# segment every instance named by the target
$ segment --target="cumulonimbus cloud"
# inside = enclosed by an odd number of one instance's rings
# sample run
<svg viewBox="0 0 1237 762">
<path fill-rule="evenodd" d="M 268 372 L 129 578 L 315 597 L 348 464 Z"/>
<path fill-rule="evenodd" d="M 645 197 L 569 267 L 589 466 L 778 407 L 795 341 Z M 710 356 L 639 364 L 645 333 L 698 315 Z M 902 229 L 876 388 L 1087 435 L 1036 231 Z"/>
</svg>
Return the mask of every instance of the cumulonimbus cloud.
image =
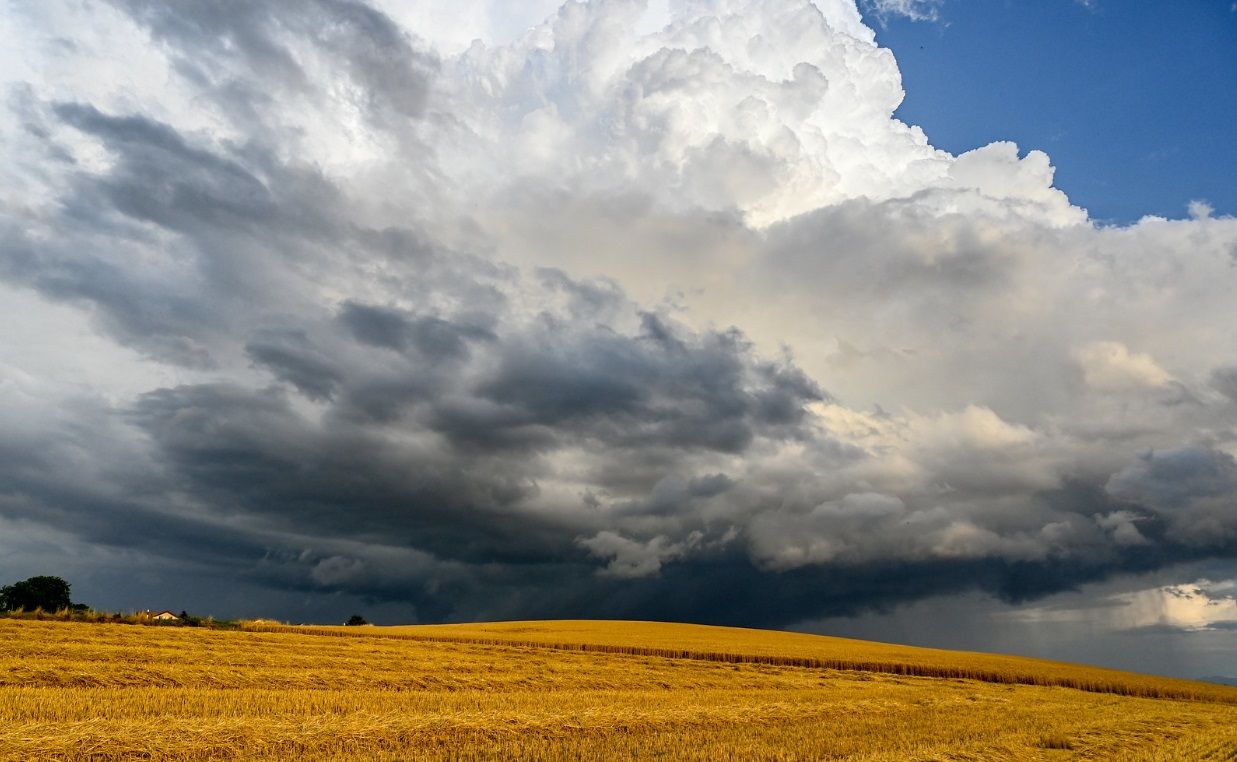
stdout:
<svg viewBox="0 0 1237 762">
<path fill-rule="evenodd" d="M 74 542 L 120 547 L 217 575 L 240 575 L 280 590 L 336 590 L 415 603 L 427 617 L 608 614 L 779 623 L 974 586 L 1019 599 L 1113 574 L 1235 552 L 1237 537 L 1233 452 L 1237 407 L 1229 326 L 1237 324 L 1237 220 L 1210 214 L 1099 227 L 1054 187 L 1049 157 L 1002 141 L 953 157 L 892 116 L 903 95 L 897 65 L 847 0 L 724 0 L 683 3 L 666 27 L 642 32 L 643 4 L 630 0 L 571 3 L 515 41 L 446 54 L 358 0 L 323 0 L 309 4 L 252 3 L 240 18 L 206 2 L 189 7 L 127 1 L 90 9 L 50 4 L 23 17 L 44 61 L 9 88 L 0 228 L 0 283 L 38 308 L 79 314 L 98 375 L 69 383 L 65 332 L 28 336 L 0 370 L 0 515 L 61 531 Z M 49 39 L 51 27 L 77 38 L 71 49 Z M 91 74 L 113 46 L 127 52 Z"/>
</svg>

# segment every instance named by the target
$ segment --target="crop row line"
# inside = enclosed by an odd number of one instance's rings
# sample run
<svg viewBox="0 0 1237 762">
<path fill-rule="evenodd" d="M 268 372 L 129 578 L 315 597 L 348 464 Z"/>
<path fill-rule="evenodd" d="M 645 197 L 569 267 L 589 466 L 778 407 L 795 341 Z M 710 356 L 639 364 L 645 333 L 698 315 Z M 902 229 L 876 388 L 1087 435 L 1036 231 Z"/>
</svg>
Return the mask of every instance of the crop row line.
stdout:
<svg viewBox="0 0 1237 762">
<path fill-rule="evenodd" d="M 897 662 L 701 651 L 643 646 L 560 642 L 405 633 L 355 632 L 326 628 L 245 622 L 240 629 L 253 632 L 300 634 L 333 637 L 359 637 L 536 649 L 729 663 L 876 673 L 901 676 L 972 680 L 990 683 L 1069 688 L 1089 692 L 1133 697 L 1237 704 L 1237 691 L 1231 696 L 1182 688 L 1082 679 L 1065 676 L 1031 674 L 939 665 L 912 664 Z"/>
</svg>

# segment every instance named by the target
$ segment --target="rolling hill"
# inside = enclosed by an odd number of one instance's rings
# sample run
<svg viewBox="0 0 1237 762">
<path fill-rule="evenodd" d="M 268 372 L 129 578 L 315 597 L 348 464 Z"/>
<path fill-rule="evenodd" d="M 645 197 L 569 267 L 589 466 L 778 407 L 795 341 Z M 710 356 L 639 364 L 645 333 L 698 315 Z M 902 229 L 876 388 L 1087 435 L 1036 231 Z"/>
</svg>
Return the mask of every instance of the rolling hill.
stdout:
<svg viewBox="0 0 1237 762">
<path fill-rule="evenodd" d="M 782 632 L 647 622 L 563 621 L 396 627 L 298 627 L 248 622 L 246 631 L 0 620 L 0 758 L 185 759 L 264 758 L 301 759 L 960 759 L 1233 759 L 1237 753 L 1237 689 L 1016 657 L 945 651 Z"/>
</svg>

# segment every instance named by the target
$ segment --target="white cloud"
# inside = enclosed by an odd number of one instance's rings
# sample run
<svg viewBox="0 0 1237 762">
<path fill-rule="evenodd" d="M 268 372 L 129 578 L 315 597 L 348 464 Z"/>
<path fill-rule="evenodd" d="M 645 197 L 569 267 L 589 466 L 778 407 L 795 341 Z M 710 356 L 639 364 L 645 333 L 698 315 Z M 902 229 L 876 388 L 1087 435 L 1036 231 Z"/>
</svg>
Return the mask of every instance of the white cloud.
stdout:
<svg viewBox="0 0 1237 762">
<path fill-rule="evenodd" d="M 1136 524 L 1144 518 L 1130 511 L 1117 510 L 1107 514 L 1095 516 L 1096 523 L 1102 528 L 1110 532 L 1114 543 L 1125 546 L 1150 544 L 1147 539 L 1139 530 Z"/>
<path fill-rule="evenodd" d="M 665 30 L 637 36 L 639 5 L 612 2 L 565 6 L 559 15 L 507 48 L 477 48 L 454 63 L 471 88 L 463 95 L 480 107 L 466 110 L 469 127 L 503 155 L 474 151 L 460 158 L 483 176 L 493 166 L 516 169 L 521 183 L 537 178 L 584 193 L 652 193 L 670 209 L 736 210 L 758 226 L 848 198 L 901 195 L 945 177 L 947 157 L 929 146 L 922 132 L 890 118 L 903 97 L 898 69 L 889 51 L 877 47 L 852 4 L 834 0 L 817 7 L 804 0 L 729 0 L 713 3 L 686 3 Z M 502 191 L 513 178 L 487 176 Z"/>
<path fill-rule="evenodd" d="M 364 572 L 366 564 L 358 559 L 339 556 L 331 556 L 320 561 L 312 568 L 311 575 L 312 579 L 323 586 L 332 586 L 352 581 Z"/>
<path fill-rule="evenodd" d="M 1124 345 L 1118 342 L 1105 341 L 1091 343 L 1075 351 L 1074 355 L 1082 371 L 1086 385 L 1104 391 L 1121 391 L 1133 389 L 1161 387 L 1172 380 L 1172 376 L 1159 366 L 1150 355 L 1131 351 Z"/>
<path fill-rule="evenodd" d="M 822 503 L 803 515 L 792 515 L 779 511 L 772 511 L 757 516 L 750 525 L 751 548 L 753 555 L 769 568 L 783 570 L 809 565 L 862 560 L 869 554 L 859 546 L 866 542 L 883 541 L 887 532 L 908 513 L 900 498 L 875 493 L 848 494 L 839 500 Z"/>
<path fill-rule="evenodd" d="M 1202 630 L 1224 625 L 1237 625 L 1237 602 L 1232 593 L 1237 586 L 1232 582 L 1215 582 L 1200 580 L 1190 584 L 1173 585 L 1116 596 L 1115 600 L 1125 604 L 1117 618 L 1128 627 L 1161 625 L 1187 630 Z"/>
<path fill-rule="evenodd" d="M 935 21 L 939 19 L 939 10 L 944 0 L 862 0 L 863 7 L 883 21 L 893 16 L 900 16 L 919 21 Z"/>
<path fill-rule="evenodd" d="M 665 536 L 656 536 L 645 542 L 636 541 L 607 530 L 590 537 L 578 539 L 578 544 L 596 556 L 610 561 L 599 573 L 605 576 L 627 579 L 655 576 L 659 573 L 663 564 L 683 556 L 689 549 L 700 541 L 701 535 L 697 533 L 690 534 L 683 543 L 672 542 Z"/>
<path fill-rule="evenodd" d="M 1187 207 L 1190 218 L 1197 220 L 1205 220 L 1211 217 L 1214 212 L 1214 208 L 1211 204 L 1204 200 L 1191 200 Z"/>
<path fill-rule="evenodd" d="M 1196 632 L 1215 629 L 1230 629 L 1237 625 L 1237 599 L 1233 596 L 1237 588 L 1237 582 L 1201 579 L 1191 583 L 1167 585 L 1107 596 L 1086 607 L 1030 608 L 1004 614 L 1004 618 L 1032 622 L 1086 622 L 1121 630 L 1157 627 Z"/>
</svg>

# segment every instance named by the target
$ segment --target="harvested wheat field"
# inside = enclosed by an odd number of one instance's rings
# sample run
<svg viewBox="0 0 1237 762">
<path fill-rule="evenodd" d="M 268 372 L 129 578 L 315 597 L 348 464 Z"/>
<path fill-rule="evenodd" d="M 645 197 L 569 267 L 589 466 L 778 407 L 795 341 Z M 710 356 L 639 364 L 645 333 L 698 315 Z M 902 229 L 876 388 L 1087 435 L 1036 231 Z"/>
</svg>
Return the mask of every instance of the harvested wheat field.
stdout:
<svg viewBox="0 0 1237 762">
<path fill-rule="evenodd" d="M 1029 759 L 1237 759 L 1237 689 L 1027 659 L 923 649 L 777 632 L 656 623 L 575 621 L 403 627 L 303 628 L 250 624 L 246 632 L 0 619 L 0 758 L 9 759 L 652 759 L 1024 760 Z"/>
</svg>

